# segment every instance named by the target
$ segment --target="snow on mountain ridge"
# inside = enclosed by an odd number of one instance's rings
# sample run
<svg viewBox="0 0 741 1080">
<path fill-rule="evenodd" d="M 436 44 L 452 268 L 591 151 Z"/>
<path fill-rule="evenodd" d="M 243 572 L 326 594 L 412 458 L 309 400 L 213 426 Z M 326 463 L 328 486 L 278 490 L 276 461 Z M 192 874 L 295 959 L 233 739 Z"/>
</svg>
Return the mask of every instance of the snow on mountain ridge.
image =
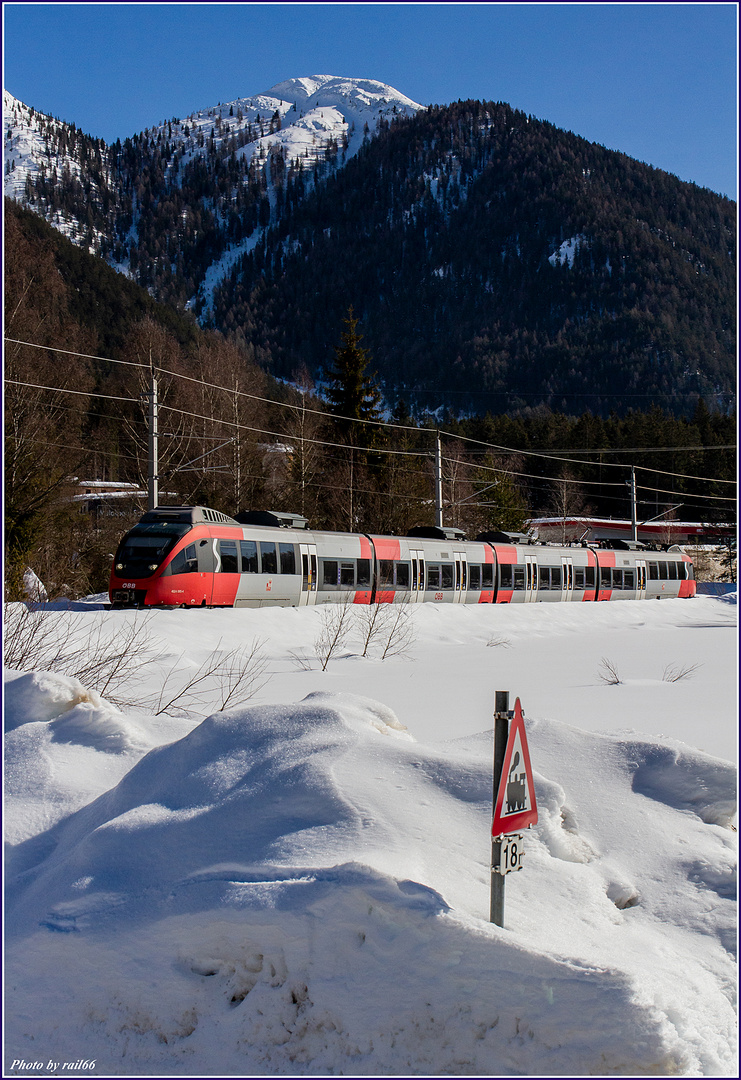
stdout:
<svg viewBox="0 0 741 1080">
<path fill-rule="evenodd" d="M 366 137 L 374 135 L 385 118 L 413 115 L 423 107 L 388 85 L 376 80 L 324 75 L 316 75 L 284 80 L 266 91 L 190 112 L 183 118 L 164 119 L 131 138 L 166 150 L 168 182 L 176 186 L 189 163 L 202 157 L 234 155 L 249 166 L 253 160 L 266 177 L 271 208 L 276 200 L 269 174 L 270 157 L 280 152 L 288 166 L 300 166 L 308 172 L 331 161 L 335 168 L 357 153 Z M 27 182 L 55 172 L 61 180 L 68 169 L 71 178 L 84 182 L 80 163 L 73 152 L 59 153 L 60 131 L 76 127 L 35 110 L 4 91 L 5 195 L 25 204 Z M 58 212 L 45 214 L 53 225 L 75 242 L 82 243 L 85 230 L 81 223 Z M 217 280 L 237 255 L 233 248 L 225 257 L 225 265 L 212 268 L 208 278 Z M 92 137 L 99 147 L 103 165 L 106 155 L 106 143 Z M 105 165 L 100 173 L 109 186 L 113 178 Z M 135 242 L 137 213 L 130 239 Z M 258 238 L 253 235 L 245 244 L 253 246 Z M 60 144 L 69 145 L 64 135 Z"/>
<path fill-rule="evenodd" d="M 307 191 L 313 185 L 318 172 L 341 167 L 391 118 L 412 116 L 423 107 L 387 84 L 376 80 L 321 74 L 285 80 L 257 94 L 209 106 L 180 117 L 167 118 L 130 137 L 144 154 L 164 152 L 167 186 L 179 187 L 185 171 L 194 161 L 233 158 L 245 169 L 262 176 L 272 221 L 277 208 L 275 166 L 303 171 Z M 28 178 L 34 185 L 45 177 L 62 184 L 67 178 L 90 186 L 90 200 L 101 206 L 110 204 L 110 196 L 101 189 L 114 185 L 109 163 L 110 153 L 103 140 L 83 135 L 79 128 L 74 139 L 67 137 L 76 126 L 39 112 L 4 91 L 5 195 L 27 205 Z M 30 205 L 68 238 L 95 253 L 101 253 L 106 241 L 99 229 L 90 230 L 80 211 L 77 217 L 63 210 L 54 209 L 42 199 Z M 253 248 L 264 233 L 264 222 L 240 242 L 228 245 L 208 268 L 198 290 L 207 314 L 215 288 L 240 257 Z M 89 177 L 82 164 L 88 154 L 88 137 L 95 143 L 94 156 L 100 159 L 96 176 Z M 135 204 L 127 244 L 137 245 L 138 212 Z M 133 273 L 127 261 L 111 260 L 122 273 Z M 224 214 L 214 207 L 217 218 Z"/>
<path fill-rule="evenodd" d="M 317 75 L 303 78 L 286 80 L 275 85 L 266 93 L 279 95 L 296 104 L 300 101 L 307 104 L 316 98 L 315 104 L 326 104 L 327 100 L 336 97 L 343 101 L 358 101 L 367 107 L 375 103 L 396 105 L 415 112 L 423 107 L 399 92 L 389 85 L 376 80 L 324 75 Z"/>
</svg>

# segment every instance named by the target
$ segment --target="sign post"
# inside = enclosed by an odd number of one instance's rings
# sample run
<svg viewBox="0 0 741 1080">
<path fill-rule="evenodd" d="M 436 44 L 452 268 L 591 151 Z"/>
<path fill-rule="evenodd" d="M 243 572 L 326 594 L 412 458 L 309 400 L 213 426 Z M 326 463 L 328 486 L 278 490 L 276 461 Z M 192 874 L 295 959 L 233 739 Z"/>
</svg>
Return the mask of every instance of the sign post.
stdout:
<svg viewBox="0 0 741 1080">
<path fill-rule="evenodd" d="M 493 795 L 493 806 L 495 807 L 504 761 L 509 729 L 509 692 L 496 691 L 495 696 Z M 501 856 L 501 839 L 492 832 L 491 884 L 490 895 L 490 922 L 503 927 L 504 907 L 504 875 L 499 872 Z"/>
<path fill-rule="evenodd" d="M 520 699 L 516 699 L 514 712 L 509 711 L 509 693 L 496 691 L 495 703 L 494 766 L 490 922 L 503 927 L 504 901 L 504 877 L 510 872 L 521 869 L 523 852 L 519 831 L 536 823 L 538 818 L 533 779 Z"/>
</svg>

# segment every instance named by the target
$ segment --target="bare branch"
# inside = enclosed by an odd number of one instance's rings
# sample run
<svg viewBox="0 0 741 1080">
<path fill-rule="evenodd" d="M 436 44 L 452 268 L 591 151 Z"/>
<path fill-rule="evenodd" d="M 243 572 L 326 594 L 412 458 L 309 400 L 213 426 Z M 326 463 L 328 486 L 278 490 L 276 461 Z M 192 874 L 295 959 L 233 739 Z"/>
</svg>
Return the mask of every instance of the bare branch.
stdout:
<svg viewBox="0 0 741 1080">
<path fill-rule="evenodd" d="M 608 685 L 619 685 L 622 681 L 613 662 L 603 657 L 600 665 L 603 670 L 598 672 L 599 678 Z"/>
<path fill-rule="evenodd" d="M 697 669 L 702 665 L 697 663 L 681 667 L 675 664 L 666 665 L 662 677 L 662 681 L 669 682 L 678 682 L 687 679 L 692 678 Z"/>
<path fill-rule="evenodd" d="M 329 661 L 339 650 L 344 644 L 352 627 L 352 618 L 353 606 L 352 593 L 338 603 L 326 603 L 321 610 L 321 628 L 315 640 L 315 647 L 322 671 L 326 670 Z"/>
</svg>

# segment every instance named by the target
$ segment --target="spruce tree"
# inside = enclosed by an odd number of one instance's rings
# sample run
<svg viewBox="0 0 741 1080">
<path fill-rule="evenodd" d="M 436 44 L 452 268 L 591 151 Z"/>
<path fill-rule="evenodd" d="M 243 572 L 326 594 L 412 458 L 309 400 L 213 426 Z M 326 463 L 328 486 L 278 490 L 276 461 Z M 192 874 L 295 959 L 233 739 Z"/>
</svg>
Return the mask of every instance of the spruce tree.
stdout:
<svg viewBox="0 0 741 1080">
<path fill-rule="evenodd" d="M 341 337 L 341 343 L 335 350 L 334 365 L 326 372 L 329 383 L 327 394 L 331 411 L 337 416 L 337 427 L 344 441 L 353 446 L 373 444 L 375 432 L 372 427 L 365 428 L 351 421 L 378 421 L 382 419 L 379 409 L 381 395 L 374 378 L 367 371 L 371 358 L 362 344 L 362 336 L 358 332 L 358 320 L 351 305 L 343 322 L 345 327 Z"/>
</svg>

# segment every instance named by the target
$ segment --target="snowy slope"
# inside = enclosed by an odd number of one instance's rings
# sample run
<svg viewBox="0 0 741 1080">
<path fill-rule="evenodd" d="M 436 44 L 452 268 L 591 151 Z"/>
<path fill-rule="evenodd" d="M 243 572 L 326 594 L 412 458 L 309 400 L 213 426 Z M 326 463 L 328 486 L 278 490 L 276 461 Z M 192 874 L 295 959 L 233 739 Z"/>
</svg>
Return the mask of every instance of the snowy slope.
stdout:
<svg viewBox="0 0 741 1080">
<path fill-rule="evenodd" d="M 4 189 L 4 195 L 26 205 L 26 182 L 28 176 L 35 177 L 43 175 L 51 179 L 67 175 L 74 180 L 83 180 L 83 174 L 78 157 L 68 149 L 75 144 L 73 140 L 66 140 L 70 128 L 68 124 L 41 113 L 21 102 L 4 90 L 3 95 Z M 50 223 L 74 242 L 80 242 L 84 232 L 83 225 L 61 209 L 56 209 L 49 217 Z M 99 197 L 100 184 L 88 171 L 84 178 L 90 182 L 93 197 Z M 101 176 L 105 183 L 111 182 L 110 171 L 102 165 Z M 68 148 L 62 154 L 58 152 L 60 133 Z"/>
<path fill-rule="evenodd" d="M 95 1069 L 66 1070 L 66 1075 L 736 1075 L 735 884 L 736 609 L 735 596 L 664 602 L 462 609 L 429 604 L 412 612 L 414 641 L 396 658 L 363 657 L 356 638 L 321 672 L 314 648 L 326 614 L 322 608 L 154 613 L 145 627 L 152 643 L 128 688 L 129 704 L 115 707 L 69 675 L 7 672 L 5 718 L 7 867 L 5 1064 L 95 1059 Z M 524 871 L 507 877 L 504 930 L 488 923 L 493 690 L 506 688 L 523 699 L 540 819 L 526 836 Z M 258 640 L 271 677 L 251 702 L 218 712 L 219 686 L 212 685 L 199 707 L 154 716 L 164 681 L 188 680 L 212 651 Z M 94 602 L 48 615 L 60 633 L 113 635 L 137 614 L 104 611 Z M 607 686 L 598 666 L 607 655 L 622 682 Z"/>
<path fill-rule="evenodd" d="M 194 111 L 184 118 L 173 117 L 153 124 L 142 135 L 153 145 L 168 146 L 168 182 L 177 187 L 184 168 L 195 159 L 213 156 L 224 159 L 232 154 L 249 164 L 254 160 L 256 169 L 265 176 L 271 206 L 276 200 L 270 176 L 270 163 L 275 154 L 282 153 L 289 168 L 303 168 L 310 177 L 314 168 L 329 160 L 339 167 L 356 154 L 365 139 L 376 134 L 381 124 L 391 122 L 395 116 L 411 116 L 422 107 L 388 85 L 374 80 L 317 75 L 283 81 L 266 91 Z M 58 153 L 59 134 L 67 125 L 32 109 L 4 90 L 3 109 L 6 196 L 25 204 L 26 177 L 63 175 L 66 169 L 75 180 L 81 177 L 80 163 L 72 153 Z M 210 269 L 202 286 L 203 298 L 208 303 L 216 285 L 230 271 L 235 261 L 257 244 L 264 230 L 258 228 L 248 239 L 225 252 Z M 79 243 L 85 226 L 58 210 L 49 215 L 50 222 L 72 240 Z M 136 240 L 136 207 L 129 240 Z M 99 190 L 93 178 L 92 198 L 97 198 Z M 111 184 L 110 170 L 104 170 L 105 183 Z M 126 265 L 117 268 L 128 273 Z"/>
</svg>

